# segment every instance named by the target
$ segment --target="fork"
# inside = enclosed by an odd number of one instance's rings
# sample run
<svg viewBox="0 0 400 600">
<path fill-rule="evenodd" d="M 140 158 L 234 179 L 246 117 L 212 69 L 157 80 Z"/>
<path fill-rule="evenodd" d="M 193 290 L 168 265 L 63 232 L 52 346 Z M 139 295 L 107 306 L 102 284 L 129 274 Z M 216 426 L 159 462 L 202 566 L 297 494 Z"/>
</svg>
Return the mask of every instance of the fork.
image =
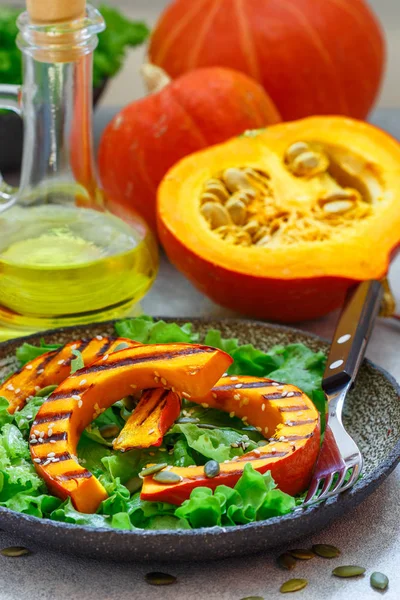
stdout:
<svg viewBox="0 0 400 600">
<path fill-rule="evenodd" d="M 379 311 L 383 294 L 382 285 L 377 281 L 366 281 L 351 289 L 347 298 L 334 335 L 322 384 L 327 400 L 326 427 L 324 439 L 308 491 L 303 506 L 319 502 L 343 492 L 353 486 L 361 473 L 363 465 L 362 455 L 357 445 L 345 429 L 342 420 L 342 415 L 345 399 L 355 380 L 364 357 L 374 323 Z"/>
</svg>

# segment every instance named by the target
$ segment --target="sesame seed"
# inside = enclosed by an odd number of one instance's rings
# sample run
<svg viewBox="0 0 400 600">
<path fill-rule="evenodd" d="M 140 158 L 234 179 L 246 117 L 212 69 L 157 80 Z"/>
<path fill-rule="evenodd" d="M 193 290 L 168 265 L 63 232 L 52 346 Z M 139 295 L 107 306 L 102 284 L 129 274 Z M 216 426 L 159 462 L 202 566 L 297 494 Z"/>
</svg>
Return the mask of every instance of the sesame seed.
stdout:
<svg viewBox="0 0 400 600">
<path fill-rule="evenodd" d="M 282 392 L 281 397 L 282 398 L 283 398 L 287 397 L 288 393 L 289 392 L 284 392 L 286 391 Z"/>
<path fill-rule="evenodd" d="M 295 422 L 288 420 L 286 423 L 286 425 L 290 427 L 294 425 L 292 424 Z"/>
<path fill-rule="evenodd" d="M 95 410 L 98 411 L 99 410 L 99 406 L 97 402 L 94 406 Z"/>
<path fill-rule="evenodd" d="M 57 443 L 56 440 L 50 440 L 50 443 L 53 444 Z"/>
<path fill-rule="evenodd" d="M 36 392 L 37 392 L 41 390 L 41 387 L 39 386 L 35 386 L 35 388 L 34 388 Z"/>
<path fill-rule="evenodd" d="M 42 461 L 41 460 L 40 458 L 34 458 L 33 461 L 34 462 L 38 464 Z"/>
<path fill-rule="evenodd" d="M 53 435 L 53 429 L 49 428 L 47 433 L 49 437 Z"/>
<path fill-rule="evenodd" d="M 109 354 L 105 354 L 102 360 L 102 361 L 106 361 L 109 357 Z"/>
<path fill-rule="evenodd" d="M 16 394 L 19 394 L 21 390 L 20 388 L 17 388 L 15 391 Z"/>
<path fill-rule="evenodd" d="M 42 439 L 44 438 L 45 434 L 45 432 L 40 432 L 39 434 L 39 438 Z"/>
<path fill-rule="evenodd" d="M 285 442 L 286 440 L 287 439 L 283 436 L 282 435 L 279 439 L 280 442 Z"/>
<path fill-rule="evenodd" d="M 126 452 L 124 451 L 126 450 L 122 448 L 120 451 L 122 453 Z"/>
<path fill-rule="evenodd" d="M 136 389 L 137 387 L 137 385 L 136 384 L 132 384 L 129 386 L 133 389 Z"/>
<path fill-rule="evenodd" d="M 43 367 L 42 369 L 37 370 L 37 374 L 40 374 L 44 372 L 44 371 Z"/>
<path fill-rule="evenodd" d="M 37 439 L 31 439 L 30 442 L 30 444 L 34 444 L 38 443 Z"/>
<path fill-rule="evenodd" d="M 41 434 L 42 433 L 38 430 L 34 430 L 34 434 L 37 436 L 40 436 Z"/>
<path fill-rule="evenodd" d="M 234 376 L 230 377 L 231 381 L 238 381 L 238 377 Z"/>
<path fill-rule="evenodd" d="M 241 419 L 244 423 L 246 423 L 248 419 L 246 416 Z"/>
<path fill-rule="evenodd" d="M 20 411 L 20 407 L 18 405 L 15 410 L 15 413 L 18 413 Z"/>
<path fill-rule="evenodd" d="M 266 408 L 265 403 L 263 403 L 261 409 L 264 413 L 265 409 L 265 406 Z"/>
<path fill-rule="evenodd" d="M 33 368 L 34 367 L 30 364 L 29 364 L 25 366 L 26 370 L 32 370 Z"/>
<path fill-rule="evenodd" d="M 221 376 L 223 377 L 227 377 L 228 375 L 228 373 L 226 372 Z"/>
<path fill-rule="evenodd" d="M 64 359 L 60 359 L 62 360 L 59 360 L 57 364 L 61 365 L 64 364 L 65 360 Z"/>
<path fill-rule="evenodd" d="M 277 387 L 277 391 L 282 391 L 284 388 L 284 386 L 280 385 Z"/>
<path fill-rule="evenodd" d="M 175 387 L 172 386 L 171 389 L 171 390 L 174 394 L 176 391 Z"/>
<path fill-rule="evenodd" d="M 42 466 L 45 467 L 49 465 L 52 461 L 53 460 L 49 459 L 45 461 Z"/>
<path fill-rule="evenodd" d="M 229 413 L 229 415 L 231 418 L 235 417 L 235 412 L 233 411 Z"/>
<path fill-rule="evenodd" d="M 258 426 L 257 425 L 256 430 L 259 431 L 261 433 L 262 432 L 262 428 Z"/>
<path fill-rule="evenodd" d="M 79 385 L 82 386 L 86 384 L 87 380 L 86 379 L 82 379 L 84 380 L 81 380 Z"/>
<path fill-rule="evenodd" d="M 271 448 L 271 453 L 274 454 L 276 453 L 276 448 Z"/>
<path fill-rule="evenodd" d="M 291 397 L 294 396 L 294 392 L 290 391 L 292 392 L 288 392 L 287 395 L 287 397 Z"/>
<path fill-rule="evenodd" d="M 196 375 L 198 371 L 199 370 L 193 370 L 195 371 L 191 371 L 188 373 L 192 376 Z"/>
<path fill-rule="evenodd" d="M 269 429 L 267 428 L 269 427 L 265 427 L 264 429 L 264 433 L 267 434 L 268 434 Z"/>
<path fill-rule="evenodd" d="M 103 340 L 103 336 L 99 335 L 97 335 L 96 338 L 98 341 L 102 341 Z"/>
<path fill-rule="evenodd" d="M 261 454 L 260 450 L 256 449 L 254 449 L 253 452 L 254 455 L 258 456 L 262 455 Z"/>
<path fill-rule="evenodd" d="M 205 403 L 202 403 L 201 406 L 206 409 L 209 408 L 209 404 Z"/>
<path fill-rule="evenodd" d="M 167 380 L 165 378 L 161 378 L 161 382 L 165 387 L 167 384 Z"/>
<path fill-rule="evenodd" d="M 7 385 L 6 389 L 10 391 L 14 391 L 14 386 L 12 384 L 8 384 L 10 385 Z"/>
<path fill-rule="evenodd" d="M 234 400 L 239 401 L 241 399 L 241 395 L 239 394 L 234 394 Z"/>
<path fill-rule="evenodd" d="M 225 460 L 224 463 L 226 464 L 231 462 L 229 459 L 227 460 Z"/>
<path fill-rule="evenodd" d="M 160 377 L 160 375 L 158 371 L 154 371 L 154 375 L 157 377 Z"/>
<path fill-rule="evenodd" d="M 79 395 L 72 395 L 71 398 L 75 400 L 80 400 L 81 398 L 81 396 Z"/>
<path fill-rule="evenodd" d="M 35 434 L 31 434 L 30 438 L 31 436 L 31 439 L 36 439 L 36 435 Z"/>
<path fill-rule="evenodd" d="M 278 382 L 272 382 L 271 385 L 274 386 L 278 386 L 278 388 L 281 384 Z"/>
<path fill-rule="evenodd" d="M 248 405 L 249 403 L 249 398 L 243 398 L 243 405 Z"/>
<path fill-rule="evenodd" d="M 83 402 L 84 401 L 80 400 L 78 402 L 78 407 L 81 408 L 82 408 L 83 404 Z"/>
<path fill-rule="evenodd" d="M 214 392 L 212 392 L 212 397 L 215 399 L 217 399 L 217 394 Z"/>
<path fill-rule="evenodd" d="M 47 458 L 53 458 L 55 456 L 55 452 L 51 452 L 47 454 Z"/>
<path fill-rule="evenodd" d="M 243 388 L 243 384 L 239 383 L 240 384 L 236 384 L 235 387 L 237 389 L 241 388 L 242 386 Z"/>
<path fill-rule="evenodd" d="M 150 435 L 154 433 L 155 432 L 155 428 L 153 428 L 149 430 L 148 433 Z"/>
<path fill-rule="evenodd" d="M 191 397 L 190 394 L 186 393 L 187 392 L 182 392 L 182 396 L 188 399 Z"/>
<path fill-rule="evenodd" d="M 154 377 L 154 381 L 157 383 L 159 383 L 160 380 L 159 377 L 155 376 L 157 377 Z"/>
<path fill-rule="evenodd" d="M 54 457 L 56 458 L 52 458 L 52 462 L 55 463 L 59 462 L 60 460 L 60 458 Z"/>
</svg>

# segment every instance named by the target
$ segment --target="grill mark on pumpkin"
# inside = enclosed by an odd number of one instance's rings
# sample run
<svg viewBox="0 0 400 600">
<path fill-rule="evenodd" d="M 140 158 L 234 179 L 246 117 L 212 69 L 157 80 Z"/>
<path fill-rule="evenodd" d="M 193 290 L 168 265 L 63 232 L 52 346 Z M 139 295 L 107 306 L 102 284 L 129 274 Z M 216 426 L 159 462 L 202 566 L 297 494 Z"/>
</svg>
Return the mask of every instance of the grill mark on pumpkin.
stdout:
<svg viewBox="0 0 400 600">
<path fill-rule="evenodd" d="M 305 405 L 289 406 L 281 407 L 279 408 L 279 412 L 284 413 L 289 412 L 293 412 L 309 410 L 309 408 L 308 406 L 304 404 Z M 283 398 L 286 399 L 286 398 L 287 397 Z"/>
<path fill-rule="evenodd" d="M 49 366 L 49 362 L 50 363 L 64 350 L 64 346 L 53 352 L 48 356 L 37 366 L 36 371 L 36 372 L 42 369 L 45 369 L 46 366 Z"/>
<path fill-rule="evenodd" d="M 239 380 L 227 385 L 215 386 L 212 391 L 218 392 L 221 391 L 229 391 L 237 389 L 238 392 L 243 389 L 262 388 L 268 388 L 275 387 L 268 383 L 253 382 L 243 383 Z M 241 384 L 241 388 L 236 388 L 236 384 Z"/>
<path fill-rule="evenodd" d="M 316 423 L 314 422 L 318 419 L 306 419 L 308 420 L 293 421 L 291 422 L 291 426 L 297 426 L 309 424 Z"/>
<path fill-rule="evenodd" d="M 162 354 L 145 354 L 133 357 L 128 357 L 124 359 L 118 359 L 113 362 L 108 361 L 102 364 L 96 364 L 88 367 L 81 371 L 79 376 L 87 375 L 87 374 L 116 369 L 127 366 L 131 366 L 142 363 L 148 362 L 169 360 L 183 356 L 188 356 L 196 354 L 200 354 L 214 352 L 214 349 L 209 349 L 206 347 L 201 347 L 199 348 L 186 348 L 182 350 L 160 353 Z"/>
<path fill-rule="evenodd" d="M 70 399 L 73 395 L 80 395 L 80 397 L 87 388 L 81 387 L 80 388 L 72 389 L 51 394 L 44 404 L 50 403 L 54 401 L 66 399 Z"/>
<path fill-rule="evenodd" d="M 297 397 L 301 397 L 303 393 L 299 392 L 290 392 L 293 394 L 289 397 L 288 397 L 286 392 L 285 395 L 282 395 L 282 392 L 275 392 L 277 393 L 263 395 L 263 398 L 267 400 L 289 400 L 292 398 Z"/>
<path fill-rule="evenodd" d="M 73 471 L 66 473 L 62 475 L 58 475 L 55 479 L 58 481 L 68 481 L 74 479 L 88 479 L 92 477 L 92 473 L 85 469 L 86 470 L 80 471 Z"/>
<path fill-rule="evenodd" d="M 68 412 L 49 413 L 42 416 L 38 415 L 33 423 L 33 425 L 39 425 L 41 424 L 50 422 L 63 420 L 71 417 L 72 413 L 72 411 L 66 411 Z"/>
<path fill-rule="evenodd" d="M 58 459 L 57 462 L 63 462 L 68 460 L 72 460 L 72 456 L 69 452 L 65 452 L 63 453 L 57 454 L 56 453 L 54 457 L 51 458 Z M 49 457 L 45 456 L 43 456 L 40 463 L 36 463 L 40 466 L 43 466 L 44 463 L 49 460 Z M 51 464 L 56 464 L 52 462 L 45 466 L 49 466 Z"/>
<path fill-rule="evenodd" d="M 46 438 L 44 442 L 44 444 L 48 443 L 51 441 L 57 441 L 55 442 L 63 441 L 67 441 L 68 437 L 68 436 L 67 432 L 61 432 L 59 433 L 53 434 L 53 435 Z"/>
<path fill-rule="evenodd" d="M 312 437 L 313 437 L 314 433 L 310 433 L 306 435 L 290 435 L 288 436 L 284 435 L 285 440 L 283 441 L 287 442 L 298 441 L 305 439 L 308 439 Z M 277 442 L 279 442 L 279 439 L 276 439 Z"/>
<path fill-rule="evenodd" d="M 110 339 L 108 338 L 106 342 L 103 345 L 98 351 L 96 354 L 96 356 L 100 357 L 105 354 L 107 353 L 107 351 L 115 341 L 114 339 Z"/>
<path fill-rule="evenodd" d="M 164 390 L 158 400 L 154 405 L 146 414 L 143 418 L 137 425 L 137 426 L 141 426 L 150 416 L 158 407 L 160 403 L 160 410 L 162 410 L 165 406 L 167 401 L 167 397 L 169 393 L 169 391 L 168 390 Z M 148 400 L 150 401 L 151 399 L 152 393 L 153 392 L 149 391 L 148 394 L 150 396 Z"/>
</svg>

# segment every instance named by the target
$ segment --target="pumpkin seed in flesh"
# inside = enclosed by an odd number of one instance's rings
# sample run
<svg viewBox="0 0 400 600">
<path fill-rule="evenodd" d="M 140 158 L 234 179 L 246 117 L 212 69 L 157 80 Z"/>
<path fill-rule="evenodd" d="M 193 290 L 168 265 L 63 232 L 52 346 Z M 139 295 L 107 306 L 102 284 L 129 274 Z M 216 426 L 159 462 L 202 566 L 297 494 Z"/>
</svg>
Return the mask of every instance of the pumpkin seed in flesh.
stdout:
<svg viewBox="0 0 400 600">
<path fill-rule="evenodd" d="M 293 557 L 299 560 L 309 560 L 313 558 L 315 558 L 315 554 L 310 550 L 306 549 L 294 549 L 288 551 Z"/>
<path fill-rule="evenodd" d="M 328 160 L 323 156 L 314 152 L 309 151 L 301 154 L 290 163 L 289 168 L 294 175 L 301 177 L 312 177 L 318 174 L 326 171 L 329 165 Z"/>
<path fill-rule="evenodd" d="M 352 201 L 346 200 L 336 200 L 338 201 L 329 202 L 323 205 L 323 212 L 330 214 L 341 214 L 346 212 L 351 209 L 354 205 Z"/>
<path fill-rule="evenodd" d="M 385 574 L 378 572 L 374 572 L 373 574 L 372 572 L 370 579 L 370 583 L 373 588 L 381 591 L 386 590 L 389 584 L 389 580 L 387 576 Z"/>
<path fill-rule="evenodd" d="M 169 484 L 173 484 L 178 483 L 182 481 L 182 477 L 173 472 L 169 471 L 160 471 L 153 476 L 153 480 L 157 481 L 158 483 Z"/>
<path fill-rule="evenodd" d="M 277 562 L 280 567 L 285 569 L 290 570 L 294 569 L 296 565 L 297 564 L 295 559 L 292 555 L 287 552 L 286 552 L 282 554 L 277 558 Z"/>
<path fill-rule="evenodd" d="M 99 430 L 99 431 L 103 438 L 108 439 L 113 439 L 118 436 L 120 432 L 120 428 L 117 425 L 113 424 L 103 425 Z"/>
<path fill-rule="evenodd" d="M 57 389 L 58 386 L 56 385 L 50 385 L 46 387 L 39 390 L 35 396 L 36 397 L 46 397 L 48 396 Z"/>
<path fill-rule="evenodd" d="M 308 581 L 305 579 L 291 579 L 286 582 L 281 586 L 280 591 L 282 593 L 286 593 L 299 591 L 304 588 L 308 585 Z"/>
<path fill-rule="evenodd" d="M 220 473 L 220 466 L 218 462 L 214 460 L 209 460 L 204 466 L 204 472 L 207 478 L 211 479 L 219 475 Z"/>
<path fill-rule="evenodd" d="M 324 544 L 317 544 L 312 546 L 312 549 L 314 553 L 320 557 L 326 558 L 329 559 L 338 557 L 341 553 L 339 549 L 332 545 Z"/>
<path fill-rule="evenodd" d="M 237 225 L 242 225 L 245 223 L 247 216 L 247 212 L 245 204 L 240 200 L 235 199 L 237 198 L 232 197 L 226 204 L 226 208 L 233 222 Z"/>
<path fill-rule="evenodd" d="M 139 477 L 133 477 L 125 483 L 125 486 L 132 495 L 134 493 L 141 489 L 143 482 L 141 478 Z"/>
<path fill-rule="evenodd" d="M 140 477 L 145 477 L 153 475 L 158 473 L 167 467 L 169 465 L 166 463 L 161 463 L 150 466 L 144 469 L 139 473 Z"/>
<path fill-rule="evenodd" d="M 30 550 L 24 547 L 17 546 L 15 547 L 8 547 L 1 550 L 0 552 L 3 556 L 8 557 L 18 557 L 25 556 L 31 554 Z"/>
<path fill-rule="evenodd" d="M 230 224 L 231 220 L 227 211 L 224 206 L 215 202 L 205 202 L 201 207 L 201 213 L 210 225 L 211 229 L 215 229 Z"/>
<path fill-rule="evenodd" d="M 172 575 L 160 572 L 152 572 L 145 575 L 145 579 L 148 584 L 153 585 L 169 585 L 177 583 L 177 578 Z"/>
<path fill-rule="evenodd" d="M 364 574 L 366 569 L 358 566 L 353 565 L 349 565 L 347 566 L 340 566 L 336 568 L 332 571 L 332 574 L 338 577 L 344 578 L 348 578 L 362 575 Z"/>
<path fill-rule="evenodd" d="M 300 155 L 310 151 L 310 145 L 305 142 L 296 142 L 290 146 L 287 150 L 285 154 L 285 161 L 290 163 Z"/>
<path fill-rule="evenodd" d="M 223 180 L 228 190 L 232 193 L 240 190 L 247 189 L 253 189 L 247 176 L 244 172 L 239 169 L 233 168 L 228 168 L 223 174 Z"/>
</svg>

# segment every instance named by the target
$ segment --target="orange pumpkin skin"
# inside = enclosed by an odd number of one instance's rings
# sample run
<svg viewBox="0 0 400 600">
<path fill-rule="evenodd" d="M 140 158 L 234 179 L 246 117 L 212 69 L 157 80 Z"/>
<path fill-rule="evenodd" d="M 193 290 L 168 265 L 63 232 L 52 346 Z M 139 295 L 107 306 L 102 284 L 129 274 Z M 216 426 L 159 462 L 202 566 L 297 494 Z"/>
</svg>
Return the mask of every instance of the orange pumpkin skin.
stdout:
<svg viewBox="0 0 400 600">
<path fill-rule="evenodd" d="M 341 306 L 349 287 L 363 280 L 384 278 L 400 243 L 400 206 L 398 201 L 400 174 L 400 147 L 398 142 L 382 131 L 366 123 L 341 117 L 313 117 L 303 120 L 275 125 L 264 131 L 235 139 L 184 159 L 167 174 L 159 188 L 158 201 L 158 231 L 161 242 L 171 262 L 203 293 L 218 304 L 248 316 L 280 322 L 292 323 L 318 318 Z M 254 245 L 250 248 L 227 243 L 216 236 L 200 213 L 201 194 L 207 181 L 226 169 L 244 167 L 264 170 L 270 174 L 272 189 L 276 188 L 283 207 L 292 210 L 291 201 L 296 201 L 314 185 L 314 180 L 303 180 L 288 173 L 284 161 L 285 151 L 293 144 L 302 140 L 313 140 L 329 147 L 340 147 L 351 157 L 361 156 L 368 176 L 375 173 L 381 187 L 372 216 L 356 222 L 354 228 L 339 227 L 328 241 L 307 242 L 301 241 L 288 245 L 258 247 Z"/>
<path fill-rule="evenodd" d="M 215 65 L 234 68 L 251 76 L 262 84 L 276 105 L 285 121 L 315 114 L 341 114 L 365 119 L 377 96 L 385 66 L 385 43 L 381 28 L 375 16 L 364 0 L 291 0 L 175 0 L 165 10 L 153 32 L 149 53 L 151 62 L 163 68 L 170 76 L 175 77 L 196 68 Z"/>
<path fill-rule="evenodd" d="M 108 207 L 112 211 L 120 205 L 138 212 L 155 230 L 156 226 L 156 195 L 158 186 L 170 167 L 182 158 L 196 151 L 224 141 L 249 129 L 255 129 L 279 122 L 280 116 L 275 107 L 260 85 L 242 73 L 216 67 L 193 71 L 178 79 L 159 92 L 131 104 L 125 108 L 113 119 L 104 132 L 100 145 L 98 159 L 100 175 L 104 189 L 109 200 Z"/>
</svg>

